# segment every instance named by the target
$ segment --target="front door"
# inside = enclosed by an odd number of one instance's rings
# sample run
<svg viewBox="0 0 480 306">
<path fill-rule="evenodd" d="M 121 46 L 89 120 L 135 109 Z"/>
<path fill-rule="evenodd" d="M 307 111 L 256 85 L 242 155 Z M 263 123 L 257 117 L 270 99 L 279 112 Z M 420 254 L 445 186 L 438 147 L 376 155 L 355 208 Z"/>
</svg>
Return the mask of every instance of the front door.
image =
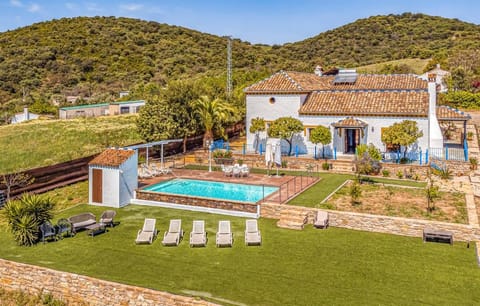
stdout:
<svg viewBox="0 0 480 306">
<path fill-rule="evenodd" d="M 359 130 L 357 129 L 346 129 L 345 144 L 345 153 L 354 154 L 359 141 Z"/>
<path fill-rule="evenodd" d="M 103 174 L 102 169 L 94 169 L 96 168 L 92 169 L 92 202 L 97 203 L 102 203 L 103 197 L 103 190 L 102 186 L 103 182 Z"/>
</svg>

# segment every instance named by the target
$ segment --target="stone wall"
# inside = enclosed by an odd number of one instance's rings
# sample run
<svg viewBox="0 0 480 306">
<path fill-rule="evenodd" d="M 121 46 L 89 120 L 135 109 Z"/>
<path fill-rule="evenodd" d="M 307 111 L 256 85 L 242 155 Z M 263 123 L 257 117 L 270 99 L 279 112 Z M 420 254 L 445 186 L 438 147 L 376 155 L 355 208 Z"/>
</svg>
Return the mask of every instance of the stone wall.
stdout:
<svg viewBox="0 0 480 306">
<path fill-rule="evenodd" d="M 172 195 L 146 191 L 144 190 L 136 190 L 136 198 L 142 200 L 143 200 L 172 203 L 177 204 L 195 206 L 228 210 L 252 213 L 257 213 L 257 204 L 214 199 L 199 198 L 190 196 Z"/>
<path fill-rule="evenodd" d="M 58 271 L 41 267 L 9 261 L 0 259 L 0 286 L 6 290 L 20 290 L 28 292 L 32 294 L 38 294 L 39 292 L 50 293 L 57 299 L 64 301 L 70 305 L 172 305 L 217 305 L 196 298 L 181 296 L 145 288 L 132 286 L 101 280 L 81 275 Z"/>
<path fill-rule="evenodd" d="M 338 211 L 328 210 L 329 214 L 329 225 L 337 227 L 373 232 L 385 233 L 405 236 L 422 237 L 424 227 L 431 227 L 436 229 L 447 230 L 453 232 L 454 240 L 461 241 L 480 241 L 480 229 L 468 225 L 433 221 L 375 215 L 359 213 Z M 288 209 L 289 211 L 296 210 L 308 215 L 308 222 L 313 224 L 313 217 L 318 209 L 270 203 L 262 203 L 260 213 L 261 217 L 276 219 L 280 219 L 281 210 Z"/>
</svg>

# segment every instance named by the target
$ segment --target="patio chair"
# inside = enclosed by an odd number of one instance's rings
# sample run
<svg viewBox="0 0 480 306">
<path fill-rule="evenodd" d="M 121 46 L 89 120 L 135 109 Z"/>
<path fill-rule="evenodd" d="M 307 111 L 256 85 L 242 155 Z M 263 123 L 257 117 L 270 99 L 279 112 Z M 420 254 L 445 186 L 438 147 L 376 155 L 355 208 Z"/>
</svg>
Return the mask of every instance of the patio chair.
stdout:
<svg viewBox="0 0 480 306">
<path fill-rule="evenodd" d="M 111 227 L 115 226 L 114 225 L 114 218 L 116 215 L 116 211 L 112 210 L 107 210 L 103 212 L 100 218 L 99 222 L 103 224 L 108 225 Z"/>
<path fill-rule="evenodd" d="M 241 169 L 239 165 L 237 164 L 236 163 L 233 167 L 232 175 L 235 177 L 240 177 L 241 173 Z"/>
<path fill-rule="evenodd" d="M 49 238 L 53 238 L 56 242 L 57 238 L 57 234 L 54 226 L 48 221 L 42 224 L 41 224 L 39 228 L 41 233 L 41 239 L 44 244 L 45 242 L 45 240 Z"/>
<path fill-rule="evenodd" d="M 207 240 L 207 235 L 205 231 L 205 222 L 202 220 L 194 220 L 193 223 L 192 231 L 190 234 L 190 247 L 199 246 L 206 246 Z"/>
<path fill-rule="evenodd" d="M 231 166 L 226 166 L 223 164 L 221 164 L 221 168 L 225 176 L 232 176 L 233 172 L 233 167 Z"/>
<path fill-rule="evenodd" d="M 164 237 L 161 243 L 165 246 L 176 246 L 179 244 L 180 240 L 183 236 L 183 231 L 181 227 L 181 220 L 179 219 L 173 219 L 175 220 L 170 220 L 169 230 L 164 233 Z"/>
<path fill-rule="evenodd" d="M 314 227 L 319 228 L 325 229 L 328 227 L 329 223 L 329 217 L 328 212 L 320 210 L 319 209 L 314 217 L 313 224 Z"/>
<path fill-rule="evenodd" d="M 231 247 L 233 243 L 233 235 L 231 231 L 230 221 L 219 221 L 218 230 L 217 234 L 216 235 L 216 246 L 218 247 L 225 246 L 229 246 Z"/>
<path fill-rule="evenodd" d="M 261 234 L 258 228 L 257 220 L 255 219 L 247 219 L 246 222 L 245 239 L 245 243 L 247 246 L 250 245 L 261 245 Z"/>
<path fill-rule="evenodd" d="M 65 233 L 70 236 L 72 236 L 72 229 L 71 224 L 67 219 L 63 218 L 62 218 L 57 221 L 56 229 L 57 231 L 57 236 L 62 239 Z"/>
<path fill-rule="evenodd" d="M 240 168 L 240 172 L 241 176 L 248 177 L 249 173 L 249 169 L 247 165 L 245 164 L 243 164 Z"/>
<path fill-rule="evenodd" d="M 156 236 L 157 235 L 157 231 L 155 227 L 156 223 L 156 219 L 153 219 L 145 218 L 143 227 L 142 229 L 138 231 L 136 241 L 134 241 L 138 244 L 143 243 L 147 243 L 151 244 Z"/>
</svg>

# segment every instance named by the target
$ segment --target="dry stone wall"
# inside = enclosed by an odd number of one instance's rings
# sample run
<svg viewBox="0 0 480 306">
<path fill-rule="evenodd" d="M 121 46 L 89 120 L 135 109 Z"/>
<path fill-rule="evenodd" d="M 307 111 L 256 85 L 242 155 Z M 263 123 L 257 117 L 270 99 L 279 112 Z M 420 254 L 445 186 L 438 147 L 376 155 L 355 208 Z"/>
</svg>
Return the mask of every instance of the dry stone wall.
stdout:
<svg viewBox="0 0 480 306">
<path fill-rule="evenodd" d="M 329 210 L 329 225 L 337 227 L 373 232 L 385 233 L 405 236 L 422 237 L 424 228 L 429 227 L 453 232 L 454 240 L 461 241 L 480 241 L 480 229 L 469 225 L 423 220 L 384 216 L 350 212 L 336 211 Z M 261 203 L 261 217 L 276 219 L 280 219 L 281 211 L 287 209 L 290 211 L 295 210 L 308 216 L 308 222 L 313 224 L 313 217 L 318 209 L 270 203 Z"/>
<path fill-rule="evenodd" d="M 6 290 L 20 290 L 36 294 L 40 292 L 47 293 L 51 293 L 54 297 L 71 305 L 175 305 L 206 305 L 211 306 L 218 305 L 195 298 L 176 295 L 164 292 L 106 281 L 76 274 L 58 271 L 46 268 L 4 260 L 0 258 L 0 287 Z"/>
</svg>

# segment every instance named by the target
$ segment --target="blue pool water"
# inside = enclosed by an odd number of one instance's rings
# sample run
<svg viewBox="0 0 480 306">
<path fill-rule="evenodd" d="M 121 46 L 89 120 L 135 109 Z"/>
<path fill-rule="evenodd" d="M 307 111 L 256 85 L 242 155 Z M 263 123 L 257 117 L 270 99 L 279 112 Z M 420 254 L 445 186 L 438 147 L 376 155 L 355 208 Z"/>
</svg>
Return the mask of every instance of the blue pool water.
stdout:
<svg viewBox="0 0 480 306">
<path fill-rule="evenodd" d="M 176 179 L 158 183 L 144 188 L 144 190 L 162 193 L 211 198 L 217 199 L 238 201 L 254 203 L 271 194 L 278 190 L 278 187 L 229 183 L 210 181 L 186 179 Z"/>
</svg>

